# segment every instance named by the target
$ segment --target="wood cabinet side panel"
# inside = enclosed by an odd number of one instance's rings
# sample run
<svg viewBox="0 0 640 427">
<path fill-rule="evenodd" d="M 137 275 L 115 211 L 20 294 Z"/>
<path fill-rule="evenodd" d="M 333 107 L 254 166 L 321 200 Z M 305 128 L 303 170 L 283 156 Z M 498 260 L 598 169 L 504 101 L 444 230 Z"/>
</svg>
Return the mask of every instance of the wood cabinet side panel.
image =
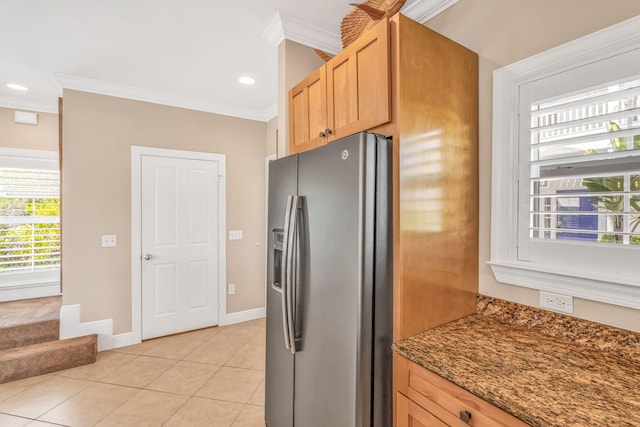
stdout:
<svg viewBox="0 0 640 427">
<path fill-rule="evenodd" d="M 395 339 L 401 339 L 474 312 L 478 281 L 478 62 L 476 54 L 427 28 L 401 15 L 392 18 L 392 41 L 395 37 L 392 70 L 397 108 L 396 120 L 399 136 L 399 224 L 400 261 L 395 267 L 401 270 L 396 311 L 399 315 Z"/>
<path fill-rule="evenodd" d="M 403 292 L 403 285 L 402 254 L 400 238 L 400 202 L 399 198 L 400 190 L 400 166 L 399 162 L 400 146 L 400 133 L 398 125 L 400 80 L 399 71 L 399 61 L 400 45 L 397 15 L 389 21 L 390 60 L 391 112 L 393 121 L 389 129 L 393 133 L 387 134 L 392 136 L 393 140 L 392 165 L 393 169 L 392 177 L 393 201 L 392 205 L 393 225 L 393 331 L 394 342 L 402 337 L 402 309 L 404 305 Z"/>
</svg>

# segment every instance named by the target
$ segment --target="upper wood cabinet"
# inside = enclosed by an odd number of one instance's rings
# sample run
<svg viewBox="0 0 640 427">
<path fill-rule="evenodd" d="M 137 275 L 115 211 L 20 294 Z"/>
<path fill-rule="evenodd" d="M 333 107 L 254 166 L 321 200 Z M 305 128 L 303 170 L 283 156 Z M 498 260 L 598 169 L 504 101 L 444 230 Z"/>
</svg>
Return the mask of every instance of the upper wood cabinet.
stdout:
<svg viewBox="0 0 640 427">
<path fill-rule="evenodd" d="M 389 58 L 389 39 L 388 20 L 385 19 L 366 32 L 357 40 L 289 91 L 290 143 L 290 153 L 300 152 L 349 135 L 387 123 L 391 120 Z"/>
<path fill-rule="evenodd" d="M 326 65 L 325 64 L 289 91 L 290 153 L 306 151 L 323 144 L 327 141 L 323 136 L 327 125 L 326 90 Z"/>
<path fill-rule="evenodd" d="M 326 64 L 327 82 L 327 110 L 328 128 L 330 133 L 327 137 L 329 141 L 341 138 L 363 130 L 367 130 L 390 121 L 389 37 L 388 20 L 385 19 L 372 28 Z"/>
</svg>

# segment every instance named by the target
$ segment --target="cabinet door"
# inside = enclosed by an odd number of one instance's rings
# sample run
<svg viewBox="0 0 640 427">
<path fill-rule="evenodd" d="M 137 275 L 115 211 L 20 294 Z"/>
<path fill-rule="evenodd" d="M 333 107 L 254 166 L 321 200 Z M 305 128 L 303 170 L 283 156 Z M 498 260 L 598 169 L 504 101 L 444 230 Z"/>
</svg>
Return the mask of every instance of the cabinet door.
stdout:
<svg viewBox="0 0 640 427">
<path fill-rule="evenodd" d="M 397 393 L 397 427 L 447 427 L 448 425 L 443 422 L 432 414 L 415 403 L 400 393 Z"/>
<path fill-rule="evenodd" d="M 386 18 L 369 30 L 326 64 L 327 82 L 327 114 L 329 134 L 327 139 L 331 141 L 390 122 L 390 109 L 389 41 L 388 20 Z"/>
<path fill-rule="evenodd" d="M 324 132 L 327 126 L 326 91 L 326 66 L 325 64 L 289 91 L 290 145 L 290 154 L 304 151 L 326 143 L 326 138 L 320 135 Z"/>
</svg>

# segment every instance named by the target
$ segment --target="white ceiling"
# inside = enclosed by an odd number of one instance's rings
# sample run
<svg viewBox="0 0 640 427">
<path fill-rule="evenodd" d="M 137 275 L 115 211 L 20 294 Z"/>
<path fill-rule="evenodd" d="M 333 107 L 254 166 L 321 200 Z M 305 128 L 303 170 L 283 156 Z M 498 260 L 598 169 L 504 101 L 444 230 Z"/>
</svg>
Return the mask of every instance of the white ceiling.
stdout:
<svg viewBox="0 0 640 427">
<path fill-rule="evenodd" d="M 56 113 L 57 98 L 62 95 L 62 87 L 124 97 L 264 121 L 277 115 L 277 45 L 283 37 L 336 53 L 341 47 L 339 26 L 342 18 L 351 8 L 347 0 L 0 0 L 0 106 Z M 408 0 L 402 12 L 422 23 L 459 0 Z M 252 86 L 243 86 L 236 80 L 242 75 L 252 76 L 257 82 Z M 18 92 L 6 87 L 6 83 L 17 83 L 30 87 L 28 92 Z"/>
</svg>

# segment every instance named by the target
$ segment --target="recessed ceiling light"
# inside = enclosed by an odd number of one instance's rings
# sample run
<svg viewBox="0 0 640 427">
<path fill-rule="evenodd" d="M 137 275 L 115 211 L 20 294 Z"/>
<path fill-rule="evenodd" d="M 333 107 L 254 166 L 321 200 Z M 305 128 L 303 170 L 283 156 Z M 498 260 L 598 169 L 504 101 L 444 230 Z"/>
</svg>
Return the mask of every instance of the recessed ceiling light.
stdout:
<svg viewBox="0 0 640 427">
<path fill-rule="evenodd" d="M 5 85 L 9 88 L 20 91 L 26 91 L 30 90 L 26 86 L 14 83 L 8 83 Z"/>
<path fill-rule="evenodd" d="M 253 77 L 245 76 L 243 76 L 238 79 L 238 80 L 241 84 L 250 85 L 254 84 L 255 83 L 255 79 L 251 78 Z"/>
</svg>

